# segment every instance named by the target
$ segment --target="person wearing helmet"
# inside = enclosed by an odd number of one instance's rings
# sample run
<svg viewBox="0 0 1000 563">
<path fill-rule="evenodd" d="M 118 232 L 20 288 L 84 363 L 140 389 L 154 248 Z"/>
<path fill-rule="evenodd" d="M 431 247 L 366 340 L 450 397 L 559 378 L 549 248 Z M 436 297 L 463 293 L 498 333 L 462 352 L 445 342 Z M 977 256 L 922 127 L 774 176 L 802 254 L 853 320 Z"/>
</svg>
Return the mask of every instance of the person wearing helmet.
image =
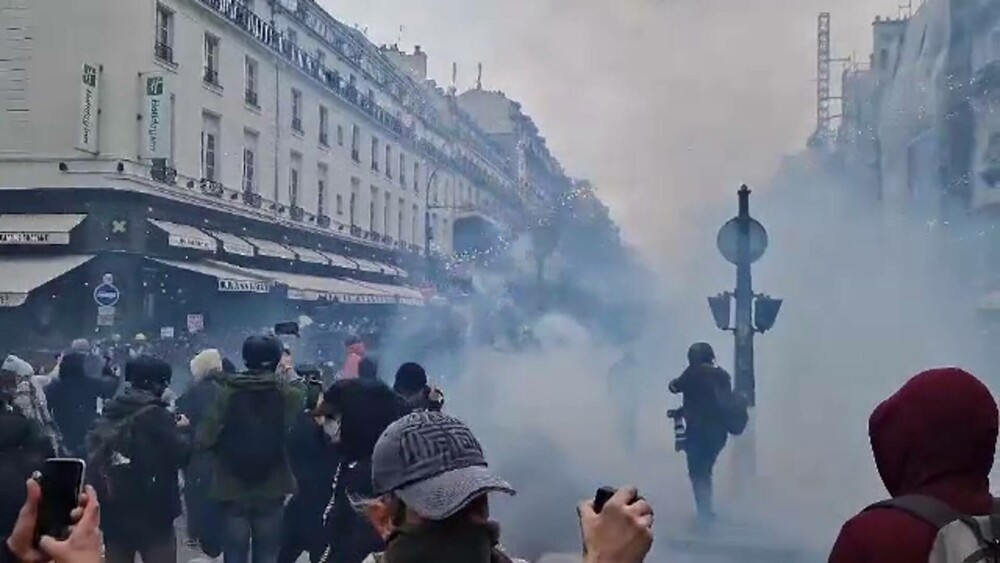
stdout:
<svg viewBox="0 0 1000 563">
<path fill-rule="evenodd" d="M 710 521 L 714 516 L 712 501 L 712 475 L 714 464 L 726 443 L 728 434 L 720 404 L 721 393 L 727 390 L 731 392 L 731 376 L 723 369 L 717 366 L 714 350 L 708 343 L 695 343 L 689 349 L 687 355 L 689 365 L 678 378 L 670 382 L 669 389 L 673 394 L 683 394 L 683 415 L 687 425 L 685 448 L 688 471 L 691 480 L 698 516 L 701 521 Z"/>
</svg>

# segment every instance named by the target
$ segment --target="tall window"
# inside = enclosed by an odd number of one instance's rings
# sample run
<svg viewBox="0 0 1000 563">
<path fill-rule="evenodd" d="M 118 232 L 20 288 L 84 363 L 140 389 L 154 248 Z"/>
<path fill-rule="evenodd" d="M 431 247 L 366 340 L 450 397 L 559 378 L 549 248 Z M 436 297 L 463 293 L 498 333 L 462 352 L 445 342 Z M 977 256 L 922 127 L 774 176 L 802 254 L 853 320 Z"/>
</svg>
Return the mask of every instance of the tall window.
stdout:
<svg viewBox="0 0 1000 563">
<path fill-rule="evenodd" d="M 418 194 L 420 193 L 419 186 L 419 180 L 420 166 L 419 162 L 413 162 L 413 186 L 414 192 Z"/>
<path fill-rule="evenodd" d="M 319 144 L 324 147 L 329 147 L 329 132 L 329 115 L 328 110 L 325 106 L 319 105 Z"/>
<path fill-rule="evenodd" d="M 387 177 L 391 179 L 392 177 L 392 161 L 393 155 L 392 150 L 392 146 L 387 143 L 385 147 L 385 172 Z"/>
<path fill-rule="evenodd" d="M 325 53 L 321 48 L 317 48 L 315 55 L 315 57 L 320 67 L 323 67 L 325 63 Z"/>
<path fill-rule="evenodd" d="M 219 60 L 220 42 L 219 38 L 207 32 L 204 37 L 204 72 L 203 79 L 206 83 L 218 86 L 220 84 L 219 79 Z"/>
<path fill-rule="evenodd" d="M 399 157 L 399 182 L 401 187 L 405 188 L 407 184 L 406 179 L 406 157 L 405 153 L 400 152 Z"/>
<path fill-rule="evenodd" d="M 359 126 L 355 124 L 356 125 L 352 125 L 352 141 L 351 145 L 352 155 L 352 159 L 356 162 L 360 162 L 360 158 L 359 154 L 360 148 L 360 130 Z"/>
<path fill-rule="evenodd" d="M 327 216 L 326 201 L 327 179 L 327 167 L 322 164 L 318 166 L 317 197 L 317 214 L 320 216 Z"/>
<path fill-rule="evenodd" d="M 251 131 L 247 130 L 244 134 L 243 163 L 243 191 L 249 193 L 257 193 L 256 170 L 256 161 L 258 138 L 257 134 Z"/>
<path fill-rule="evenodd" d="M 376 206 L 378 199 L 378 188 L 372 185 L 370 189 L 369 212 L 369 231 L 375 232 L 377 227 L 376 220 Z"/>
<path fill-rule="evenodd" d="M 341 194 L 336 194 L 336 211 L 338 216 L 343 215 L 343 198 Z"/>
<path fill-rule="evenodd" d="M 245 58 L 245 102 L 251 106 L 255 107 L 259 107 L 258 98 L 258 62 L 249 56 Z"/>
<path fill-rule="evenodd" d="M 299 207 L 299 193 L 301 174 L 301 170 L 302 156 L 294 151 L 291 155 L 291 163 L 289 173 L 289 183 L 288 187 L 289 199 L 289 203 L 291 207 Z"/>
<path fill-rule="evenodd" d="M 377 171 L 379 170 L 379 140 L 376 136 L 372 136 L 371 141 L 371 169 Z"/>
<path fill-rule="evenodd" d="M 219 164 L 218 157 L 219 153 L 220 131 L 220 121 L 217 116 L 207 113 L 203 113 L 202 120 L 201 149 L 201 178 L 211 181 L 218 181 L 220 176 L 219 171 Z"/>
<path fill-rule="evenodd" d="M 344 146 L 344 129 L 342 125 L 338 124 L 337 127 L 337 142 L 338 146 Z"/>
<path fill-rule="evenodd" d="M 390 216 L 391 196 L 389 193 L 385 193 L 385 198 L 383 210 L 383 230 L 383 234 L 388 235 L 390 232 Z"/>
<path fill-rule="evenodd" d="M 356 225 L 356 221 L 357 201 L 360 190 L 360 179 L 353 177 L 351 179 L 351 192 L 349 202 L 349 212 L 350 226 L 353 227 Z"/>
<path fill-rule="evenodd" d="M 404 219 L 405 201 L 402 197 L 398 200 L 397 223 L 397 238 L 399 241 L 403 241 L 404 235 Z"/>
<path fill-rule="evenodd" d="M 156 19 L 155 56 L 161 60 L 170 63 L 174 62 L 173 52 L 174 32 L 174 14 L 169 8 L 157 3 L 156 14 Z"/>
<path fill-rule="evenodd" d="M 416 245 L 420 239 L 419 236 L 418 225 L 419 211 L 418 207 L 415 203 L 412 207 L 411 224 L 411 241 Z"/>
<path fill-rule="evenodd" d="M 291 125 L 293 130 L 302 134 L 303 130 L 302 116 L 303 106 L 302 92 L 296 89 L 292 89 L 292 118 Z"/>
</svg>

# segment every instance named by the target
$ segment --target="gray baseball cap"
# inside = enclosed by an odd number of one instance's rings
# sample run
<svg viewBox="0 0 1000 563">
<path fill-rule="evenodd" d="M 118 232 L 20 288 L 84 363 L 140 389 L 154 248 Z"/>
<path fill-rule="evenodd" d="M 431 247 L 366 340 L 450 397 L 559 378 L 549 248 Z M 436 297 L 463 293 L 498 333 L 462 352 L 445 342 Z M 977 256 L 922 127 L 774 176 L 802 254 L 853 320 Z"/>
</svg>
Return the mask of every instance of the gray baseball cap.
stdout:
<svg viewBox="0 0 1000 563">
<path fill-rule="evenodd" d="M 391 424 L 382 434 L 375 446 L 372 459 L 374 492 L 378 495 L 393 493 L 420 516 L 432 520 L 443 520 L 459 512 L 477 497 L 489 492 L 500 492 L 512 495 L 516 493 L 510 484 L 490 471 L 479 442 L 468 427 L 458 419 L 439 412 L 415 412 Z"/>
</svg>

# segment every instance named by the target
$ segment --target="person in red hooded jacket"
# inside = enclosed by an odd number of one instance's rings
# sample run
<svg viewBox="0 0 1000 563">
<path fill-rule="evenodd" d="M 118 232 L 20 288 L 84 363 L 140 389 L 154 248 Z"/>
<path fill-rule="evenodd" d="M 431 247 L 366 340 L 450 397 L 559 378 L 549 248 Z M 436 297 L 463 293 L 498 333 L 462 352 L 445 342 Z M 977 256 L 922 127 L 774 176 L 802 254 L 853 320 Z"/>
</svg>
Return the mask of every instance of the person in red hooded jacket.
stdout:
<svg viewBox="0 0 1000 563">
<path fill-rule="evenodd" d="M 875 409 L 869 420 L 870 439 L 878 472 L 890 495 L 894 498 L 906 495 L 922 495 L 932 497 L 946 504 L 959 513 L 978 516 L 991 513 L 993 500 L 989 488 L 989 474 L 993 464 L 998 433 L 998 411 L 996 401 L 986 386 L 968 372 L 955 368 L 929 370 L 917 375 Z M 843 527 L 830 555 L 830 563 L 890 562 L 897 563 L 926 563 L 937 532 L 934 526 L 897 508 L 877 508 L 862 512 L 848 521 Z"/>
</svg>

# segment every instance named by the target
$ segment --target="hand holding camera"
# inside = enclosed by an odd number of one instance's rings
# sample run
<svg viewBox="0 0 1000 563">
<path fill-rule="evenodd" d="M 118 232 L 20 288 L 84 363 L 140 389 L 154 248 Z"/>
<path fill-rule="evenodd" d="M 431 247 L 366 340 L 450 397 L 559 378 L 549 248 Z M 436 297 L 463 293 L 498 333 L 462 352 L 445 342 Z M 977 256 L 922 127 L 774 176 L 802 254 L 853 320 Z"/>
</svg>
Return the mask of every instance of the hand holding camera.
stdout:
<svg viewBox="0 0 1000 563">
<path fill-rule="evenodd" d="M 648 502 L 638 495 L 638 491 L 633 487 L 622 488 L 617 490 L 606 487 L 598 490 L 594 499 L 582 502 L 578 508 L 583 539 L 584 558 L 586 563 L 638 563 L 642 561 L 651 548 L 653 540 L 653 511 Z"/>
</svg>

